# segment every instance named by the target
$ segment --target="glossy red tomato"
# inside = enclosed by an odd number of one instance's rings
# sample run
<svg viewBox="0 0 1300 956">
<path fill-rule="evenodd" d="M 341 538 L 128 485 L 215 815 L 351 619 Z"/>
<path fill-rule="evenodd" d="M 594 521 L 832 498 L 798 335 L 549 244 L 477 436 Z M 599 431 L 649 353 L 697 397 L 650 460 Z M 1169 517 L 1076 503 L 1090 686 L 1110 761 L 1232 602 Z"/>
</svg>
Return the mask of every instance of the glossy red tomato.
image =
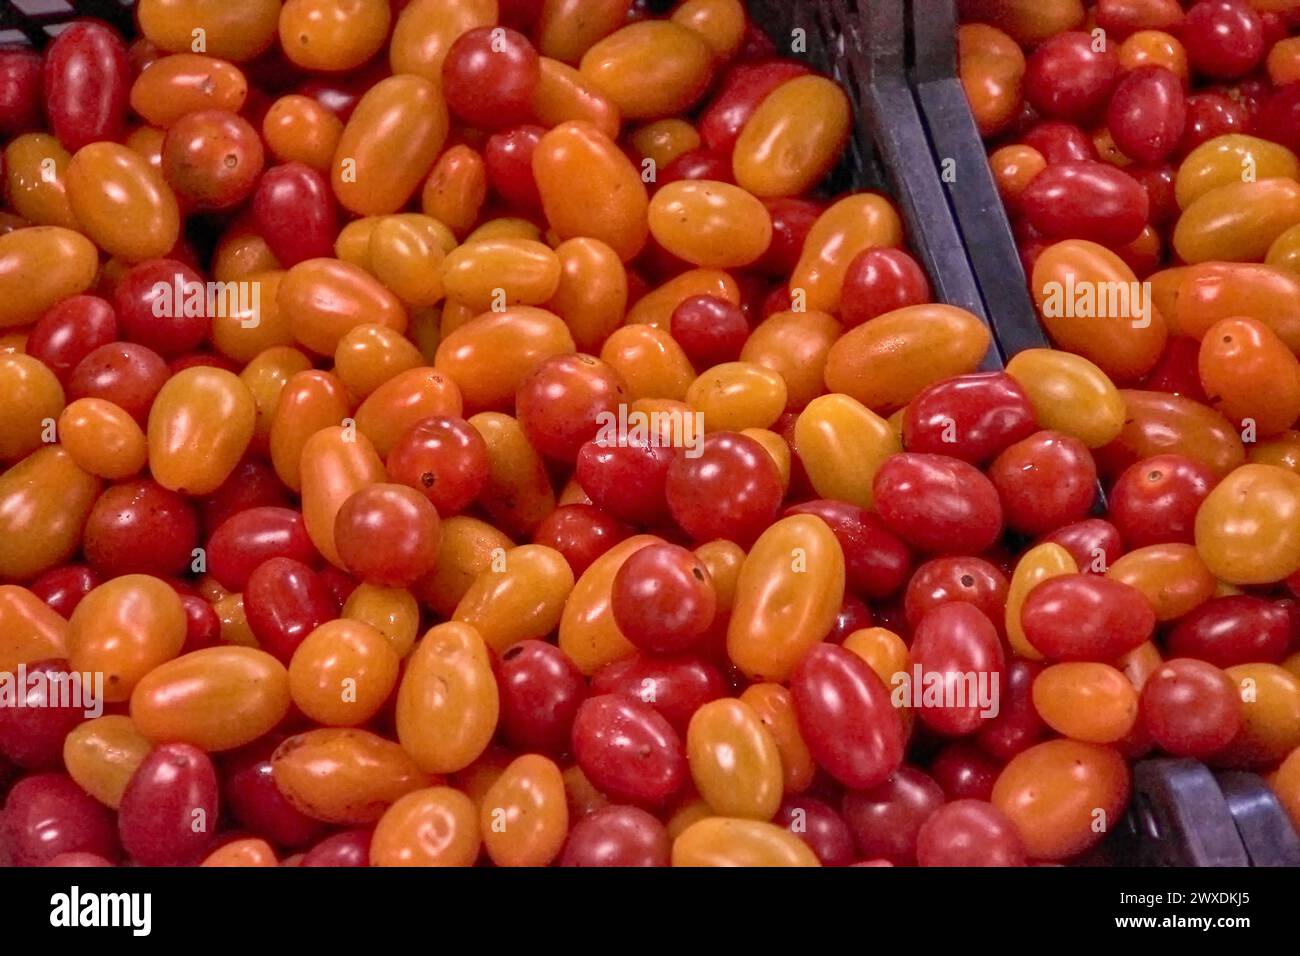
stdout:
<svg viewBox="0 0 1300 956">
<path fill-rule="evenodd" d="M 952 741 L 940 751 L 931 764 L 929 769 L 949 800 L 970 799 L 987 800 L 991 794 L 1000 766 L 977 747 L 963 741 Z"/>
<path fill-rule="evenodd" d="M 114 306 L 119 328 L 124 337 L 145 346 L 166 357 L 176 356 L 197 348 L 208 336 L 211 324 L 206 285 L 201 275 L 187 264 L 173 259 L 149 259 L 131 267 L 121 278 L 114 291 Z"/>
<path fill-rule="evenodd" d="M 915 864 L 918 835 L 925 821 L 944 804 L 944 793 L 935 780 L 925 773 L 911 766 L 903 766 L 882 783 L 870 789 L 846 791 L 841 804 L 843 817 L 849 828 L 861 859 L 882 859 L 899 866 Z"/>
<path fill-rule="evenodd" d="M 0 699 L 0 753 L 19 767 L 40 769 L 60 767 L 64 739 L 69 731 L 84 720 L 84 706 L 79 706 L 72 693 L 61 695 L 59 682 L 67 680 L 70 672 L 65 662 L 60 659 L 27 664 L 27 684 L 16 683 L 11 693 Z M 93 693 L 93 687 L 86 683 L 84 693 Z"/>
<path fill-rule="evenodd" d="M 306 564 L 289 557 L 275 557 L 261 563 L 249 576 L 244 592 L 244 608 L 248 624 L 260 647 L 287 664 L 299 644 L 314 630 L 337 615 L 338 607 L 325 579 Z"/>
<path fill-rule="evenodd" d="M 216 834 L 218 823 L 218 779 L 212 762 L 204 752 L 188 744 L 169 743 L 156 746 L 138 767 L 127 786 L 118 814 L 118 826 L 123 848 L 137 862 L 145 866 L 192 865 L 199 861 Z"/>
<path fill-rule="evenodd" d="M 999 714 L 986 722 L 977 733 L 975 740 L 980 749 L 1000 761 L 1005 761 L 1035 744 L 1047 735 L 1047 726 L 1039 715 L 1032 699 L 1032 685 L 1044 666 L 1040 663 L 1013 656 L 1007 665 L 1002 690 Z"/>
<path fill-rule="evenodd" d="M 699 295 L 685 298 L 673 310 L 670 320 L 670 333 L 696 367 L 702 369 L 738 359 L 751 329 L 740 306 L 715 296 Z"/>
<path fill-rule="evenodd" d="M 1169 157 L 1178 147 L 1183 135 L 1186 122 L 1186 100 L 1182 83 L 1177 75 L 1162 66 L 1151 65 L 1128 71 L 1118 82 L 1106 111 L 1106 123 L 1115 144 L 1123 154 L 1138 162 L 1157 163 Z"/>
<path fill-rule="evenodd" d="M 801 794 L 785 798 L 772 821 L 795 834 L 811 848 L 823 866 L 848 866 L 856 859 L 854 836 L 842 816 L 830 805 L 813 797 Z"/>
<path fill-rule="evenodd" d="M 1095 44 L 1091 34 L 1081 31 L 1070 31 L 1050 38 L 1035 49 L 1027 59 L 1024 80 L 1024 89 L 1027 100 L 1041 116 L 1080 122 L 1089 122 L 1104 108 L 1120 72 L 1120 62 L 1111 44 Z"/>
<path fill-rule="evenodd" d="M 1003 652 L 996 628 L 984 613 L 971 604 L 956 602 L 941 605 L 928 612 L 917 625 L 910 650 L 913 668 L 910 678 L 911 702 L 922 721 L 938 733 L 956 736 L 974 733 L 985 719 L 996 716 L 1000 705 L 1004 665 Z"/>
<path fill-rule="evenodd" d="M 1203 463 L 1178 454 L 1163 454 L 1142 460 L 1126 468 L 1113 485 L 1108 500 L 1110 520 L 1131 549 L 1167 542 L 1193 543 L 1195 516 L 1201 504 L 1217 482 L 1215 474 Z"/>
<path fill-rule="evenodd" d="M 595 506 L 583 502 L 559 506 L 540 523 L 533 536 L 533 543 L 548 546 L 558 551 L 565 557 L 576 579 L 599 557 L 616 544 L 630 535 L 630 528 Z"/>
<path fill-rule="evenodd" d="M 181 574 L 189 570 L 196 557 L 193 551 L 198 543 L 199 525 L 194 509 L 187 498 L 150 480 L 140 480 L 110 486 L 95 502 L 83 532 L 83 546 L 87 562 L 105 576 L 139 573 L 160 576 Z"/>
<path fill-rule="evenodd" d="M 1135 179 L 1117 167 L 1095 161 L 1075 161 L 1050 165 L 1032 180 L 1021 195 L 1021 205 L 1028 222 L 1042 235 L 1050 239 L 1085 239 L 1113 248 L 1123 246 L 1137 238 L 1147 223 L 1150 209 L 1147 193 Z"/>
<path fill-rule="evenodd" d="M 469 125 L 483 129 L 501 129 L 529 121 L 532 117 L 532 97 L 539 78 L 539 58 L 528 38 L 513 29 L 478 27 L 462 33 L 448 49 L 442 68 L 443 91 L 452 112 Z"/>
<path fill-rule="evenodd" d="M 1198 73 L 1217 79 L 1234 79 L 1250 73 L 1261 61 L 1266 51 L 1263 24 L 1259 15 L 1246 4 L 1231 0 L 1200 0 L 1189 9 L 1179 34 L 1191 65 Z"/>
<path fill-rule="evenodd" d="M 1021 620 L 1025 635 L 1031 645 L 1051 660 L 1112 661 L 1148 640 L 1155 626 L 1155 614 L 1140 590 L 1112 579 L 1079 573 L 1062 575 L 1045 580 L 1030 591 L 1022 607 Z"/>
<path fill-rule="evenodd" d="M 650 544 L 630 555 L 614 576 L 611 598 L 611 607 L 615 623 L 629 641 L 647 653 L 670 654 L 691 650 L 698 643 L 715 619 L 717 603 L 711 576 L 702 561 L 691 551 L 676 544 Z"/>
<path fill-rule="evenodd" d="M 119 855 L 118 842 L 111 811 L 86 793 L 63 772 L 31 774 L 14 784 L 7 795 L 0 819 L 0 826 L 13 866 L 44 866 L 62 853 L 92 853 L 109 860 L 116 860 Z"/>
<path fill-rule="evenodd" d="M 51 308 L 36 322 L 28 336 L 26 346 L 27 353 L 45 363 L 66 387 L 73 370 L 82 359 L 99 347 L 112 343 L 118 336 L 116 314 L 112 306 L 104 299 L 91 295 L 78 295 L 63 300 Z"/>
<path fill-rule="evenodd" d="M 650 813 L 633 806 L 611 805 L 599 808 L 572 826 L 558 864 L 565 867 L 663 867 L 669 865 L 671 841 L 664 825 Z"/>
<path fill-rule="evenodd" d="M 890 248 L 870 248 L 858 253 L 850 262 L 844 277 L 840 314 L 846 328 L 854 327 L 887 312 L 913 305 L 923 304 L 932 300 L 929 282 L 919 264 L 906 251 Z"/>
<path fill-rule="evenodd" d="M 903 420 L 903 441 L 907 451 L 947 455 L 978 465 L 988 461 L 1012 444 L 1027 438 L 1037 429 L 1035 414 L 1026 393 L 1010 375 L 1000 371 L 972 373 L 943 380 L 927 387 L 907 405 Z"/>
<path fill-rule="evenodd" d="M 1082 519 L 1087 513 L 1095 497 L 1097 473 L 1090 450 L 1075 437 L 1058 432 L 1041 431 L 1012 445 L 1001 452 L 988 469 L 988 474 L 998 492 L 1004 518 L 1009 527 L 1028 535 L 1040 535 Z"/>
<path fill-rule="evenodd" d="M 301 162 L 292 162 L 271 167 L 262 176 L 253 195 L 252 212 L 259 233 L 280 265 L 286 268 L 308 259 L 334 256 L 334 238 L 338 232 L 336 203 L 328 182 L 320 172 Z"/>
<path fill-rule="evenodd" d="M 670 469 L 675 461 L 674 448 L 629 436 L 626 441 L 614 443 L 594 439 L 586 443 L 579 452 L 576 462 L 575 475 L 577 482 L 598 508 L 617 519 L 632 525 L 651 526 L 664 522 L 668 518 L 667 483 Z"/>
<path fill-rule="evenodd" d="M 902 764 L 904 745 L 902 724 L 892 705 L 888 688 L 862 658 L 840 647 L 820 643 L 809 650 L 796 666 L 789 683 L 801 732 L 817 764 L 843 785 L 856 789 L 868 789 L 884 782 Z"/>
<path fill-rule="evenodd" d="M 463 419 L 449 416 L 434 416 L 415 423 L 399 440 L 389 453 L 386 464 L 389 477 L 394 481 L 422 492 L 443 518 L 459 513 L 478 497 L 486 481 L 489 469 L 488 449 L 480 432 Z"/>
<path fill-rule="evenodd" d="M 958 800 L 939 809 L 922 826 L 917 838 L 917 861 L 920 866 L 966 867 L 975 866 L 1025 866 L 1026 851 L 1013 823 L 991 803 L 980 800 Z"/>
<path fill-rule="evenodd" d="M 649 806 L 661 805 L 681 788 L 687 777 L 686 758 L 680 737 L 665 718 L 647 704 L 621 695 L 606 694 L 588 698 L 577 710 L 572 729 L 572 748 L 576 759 L 583 772 L 596 788 L 614 800 Z"/>
<path fill-rule="evenodd" d="M 879 468 L 873 482 L 876 509 L 888 528 L 906 543 L 919 550 L 937 554 L 976 554 L 991 546 L 1002 531 L 1002 509 L 995 486 L 973 466 L 956 458 L 933 454 L 902 453 L 891 456 Z"/>
<path fill-rule="evenodd" d="M 76 22 L 58 35 L 45 53 L 44 77 L 45 111 L 53 131 L 67 151 L 72 154 L 91 142 L 120 140 L 124 132 L 131 76 L 131 67 L 126 47 L 117 33 L 101 22 L 85 20 Z"/>
<path fill-rule="evenodd" d="M 915 628 L 928 613 L 940 605 L 955 602 L 970 604 L 975 607 L 997 626 L 1003 619 L 1009 584 L 1007 577 L 999 568 L 987 561 L 976 557 L 951 556 L 932 559 L 919 566 L 908 583 L 904 598 L 904 609 L 909 627 Z"/>
<path fill-rule="evenodd" d="M 310 565 L 319 559 L 308 535 L 300 511 L 270 505 L 241 510 L 219 525 L 209 538 L 206 546 L 207 570 L 224 588 L 234 592 L 243 592 L 254 570 L 264 562 L 276 557 L 291 558 Z"/>
<path fill-rule="evenodd" d="M 1216 597 L 1204 602 L 1180 619 L 1169 634 L 1167 640 L 1168 652 L 1174 655 L 1206 661 L 1221 668 L 1256 662 L 1279 663 L 1293 644 L 1293 623 L 1291 611 L 1280 602 L 1245 594 Z"/>
<path fill-rule="evenodd" d="M 691 717 L 701 705 L 725 696 L 728 688 L 721 672 L 716 665 L 698 655 L 653 656 L 639 653 L 605 665 L 592 675 L 591 686 L 592 693 L 623 695 L 647 704 L 664 717 L 681 736 L 685 734 Z"/>
<path fill-rule="evenodd" d="M 587 693 L 586 681 L 571 659 L 555 645 L 537 640 L 526 640 L 512 646 L 502 654 L 495 671 L 500 701 L 499 726 L 507 741 L 521 752 L 536 752 L 559 755 L 568 749 L 575 714 Z"/>
<path fill-rule="evenodd" d="M 1241 701 L 1237 687 L 1228 674 L 1212 664 L 1200 660 L 1177 658 L 1166 661 L 1149 676 L 1141 691 L 1140 711 L 1143 724 L 1157 745 L 1172 755 L 1203 759 L 1226 747 L 1238 733 L 1242 724 Z"/>
<path fill-rule="evenodd" d="M 687 454 L 691 449 L 679 449 L 668 470 L 665 485 L 667 504 L 674 520 L 698 542 L 726 538 L 747 547 L 775 519 L 783 494 L 779 474 L 771 455 L 754 439 L 739 433 L 715 432 L 705 435 L 698 455 Z"/>
</svg>

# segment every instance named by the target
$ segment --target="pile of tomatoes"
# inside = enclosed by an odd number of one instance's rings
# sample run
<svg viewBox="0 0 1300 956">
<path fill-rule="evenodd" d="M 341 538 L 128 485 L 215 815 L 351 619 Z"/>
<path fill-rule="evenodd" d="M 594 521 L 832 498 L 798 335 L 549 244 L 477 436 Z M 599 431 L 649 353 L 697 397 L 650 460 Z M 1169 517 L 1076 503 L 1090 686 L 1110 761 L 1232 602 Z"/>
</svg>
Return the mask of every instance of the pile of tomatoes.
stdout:
<svg viewBox="0 0 1300 956">
<path fill-rule="evenodd" d="M 1059 349 L 1030 350 L 988 373 L 989 330 L 966 310 L 936 303 L 887 196 L 824 191 L 853 125 L 847 96 L 757 29 L 738 0 L 686 0 L 667 9 L 630 0 L 140 0 L 136 40 L 82 20 L 40 53 L 0 51 L 0 396 L 0 676 L 27 679 L 0 702 L 0 853 L 16 865 L 1017 865 L 1079 859 L 1116 827 L 1128 804 L 1132 761 L 1160 752 L 1264 771 L 1300 819 L 1300 441 L 1284 375 L 1296 362 L 1289 266 L 1220 263 L 1263 258 L 1260 221 L 1282 222 L 1277 198 L 1217 204 L 1173 236 L 1186 265 L 1160 285 L 1153 322 L 1047 325 Z M 1124 275 L 1161 237 L 1144 178 L 1118 184 L 1082 129 L 1102 112 L 1030 122 L 1021 110 L 1083 99 L 1078 53 L 1062 3 L 1000 1 L 962 30 L 962 64 L 984 132 L 1006 139 L 992 163 L 1023 230 L 1033 277 Z M 1213 198 L 1232 145 L 1189 167 L 1186 189 Z M 1087 90 L 1092 110 L 1146 116 L 1148 88 L 1126 94 Z M 102 714 L 61 693 L 74 678 L 102 682 Z M 1265 186 L 1291 157 L 1282 144 L 1258 155 Z M 1107 157 L 1139 139 L 1126 124 Z M 1239 425 L 1253 415 L 1259 437 L 1244 445 Z"/>
</svg>

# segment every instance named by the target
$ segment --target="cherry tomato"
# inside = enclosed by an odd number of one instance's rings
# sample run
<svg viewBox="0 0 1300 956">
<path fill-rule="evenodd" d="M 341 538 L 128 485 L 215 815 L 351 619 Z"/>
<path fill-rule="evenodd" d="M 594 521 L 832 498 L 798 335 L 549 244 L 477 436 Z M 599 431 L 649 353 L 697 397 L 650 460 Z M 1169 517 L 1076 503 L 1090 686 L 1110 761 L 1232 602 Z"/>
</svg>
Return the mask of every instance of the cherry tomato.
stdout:
<svg viewBox="0 0 1300 956">
<path fill-rule="evenodd" d="M 1155 625 L 1155 614 L 1140 591 L 1119 581 L 1088 574 L 1063 574 L 1043 580 L 1027 594 L 1021 612 L 1021 624 L 1029 644 L 1052 660 L 1110 661 L 1140 645 L 1150 637 Z"/>
</svg>

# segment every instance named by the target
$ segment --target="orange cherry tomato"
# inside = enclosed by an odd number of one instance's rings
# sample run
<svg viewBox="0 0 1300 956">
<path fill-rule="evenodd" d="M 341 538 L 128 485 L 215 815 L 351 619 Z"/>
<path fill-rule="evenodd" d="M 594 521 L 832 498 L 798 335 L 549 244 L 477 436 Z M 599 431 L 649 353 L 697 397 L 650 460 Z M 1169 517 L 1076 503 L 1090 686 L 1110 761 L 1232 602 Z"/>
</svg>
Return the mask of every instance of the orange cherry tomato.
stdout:
<svg viewBox="0 0 1300 956">
<path fill-rule="evenodd" d="M 838 312 L 844 279 L 851 261 L 863 250 L 875 247 L 898 247 L 903 241 L 902 225 L 898 215 L 888 199 L 874 193 L 859 193 L 841 199 L 829 206 L 816 220 L 805 238 L 801 255 L 788 283 L 793 297 L 802 294 L 806 310 Z"/>
<path fill-rule="evenodd" d="M 483 412 L 469 418 L 469 423 L 482 435 L 488 451 L 489 472 L 479 500 L 494 522 L 509 532 L 521 536 L 531 535 L 544 518 L 555 509 L 554 492 L 544 463 L 528 441 L 523 429 L 515 418 L 501 413 Z"/>
<path fill-rule="evenodd" d="M 596 352 L 623 321 L 628 299 L 627 273 L 617 253 L 608 244 L 594 238 L 578 237 L 561 242 L 554 251 L 560 265 L 560 274 L 556 290 L 544 307 L 563 318 L 579 351 Z"/>
<path fill-rule="evenodd" d="M 334 372 L 344 384 L 350 394 L 365 397 L 392 379 L 424 364 L 423 357 L 415 345 L 394 329 L 380 324 L 363 324 L 352 329 L 341 338 L 335 352 Z"/>
<path fill-rule="evenodd" d="M 617 139 L 621 130 L 621 116 L 618 106 L 596 86 L 588 76 L 568 64 L 547 56 L 539 57 L 539 77 L 533 94 L 532 107 L 537 121 L 548 128 L 572 121 L 584 121 L 591 124 L 607 137 Z M 661 165 L 669 160 L 655 160 Z"/>
<path fill-rule="evenodd" d="M 65 448 L 55 445 L 40 448 L 0 474 L 0 579 L 25 581 L 69 558 L 79 547 L 83 527 L 102 486 L 99 479 L 80 468 Z"/>
<path fill-rule="evenodd" d="M 438 561 L 434 571 L 415 585 L 415 589 L 420 599 L 443 618 L 450 618 L 462 598 L 481 572 L 489 566 L 494 556 L 501 556 L 515 544 L 503 531 L 480 519 L 464 515 L 455 515 L 443 520 Z"/>
<path fill-rule="evenodd" d="M 786 793 L 801 793 L 811 785 L 815 772 L 815 764 L 801 734 L 794 711 L 793 700 L 788 689 L 776 683 L 756 683 L 750 685 L 740 696 L 739 700 L 749 707 L 770 733 L 778 749 L 783 778 L 783 786 Z"/>
<path fill-rule="evenodd" d="M 287 318 L 296 341 L 308 349 L 321 355 L 333 355 L 340 340 L 350 331 L 362 324 L 380 324 L 401 332 L 405 330 L 408 318 L 406 310 L 398 298 L 367 272 L 355 265 L 334 259 L 318 258 L 298 263 L 287 271 L 280 283 L 276 298 L 279 308 Z"/>
<path fill-rule="evenodd" d="M 1158 620 L 1173 620 L 1183 616 L 1214 596 L 1218 583 L 1193 546 L 1181 543 L 1154 544 L 1129 552 L 1115 561 L 1107 571 L 1107 576 L 1136 588 L 1141 591 L 1155 612 Z"/>
<path fill-rule="evenodd" d="M 331 823 L 357 825 L 373 823 L 381 818 L 389 806 L 405 795 L 429 786 L 430 779 L 398 744 L 368 731 L 352 728 L 320 728 L 289 737 L 278 746 L 272 757 L 272 772 L 277 788 L 300 811 L 316 819 Z"/>
<path fill-rule="evenodd" d="M 136 79 L 130 91 L 131 108 L 153 126 L 167 128 L 187 114 L 203 110 L 219 110 L 237 114 L 242 108 L 248 93 L 248 83 L 242 71 L 227 61 L 202 54 L 185 52 L 161 57 L 145 68 Z"/>
<path fill-rule="evenodd" d="M 147 575 L 129 574 L 112 579 L 91 590 L 77 605 L 69 622 L 69 665 L 72 670 L 103 674 L 103 700 L 116 703 L 128 700 L 137 684 L 154 669 L 176 657 L 183 645 L 186 633 L 186 614 L 175 591 L 164 581 Z"/>
<path fill-rule="evenodd" d="M 827 524 L 812 516 L 798 515 L 777 521 L 761 535 L 750 550 L 737 583 L 737 593 L 727 634 L 727 655 L 748 676 L 756 680 L 785 681 L 803 654 L 829 634 L 843 599 L 845 574 L 844 556 L 837 540 Z"/>
<path fill-rule="evenodd" d="M 1237 736 L 1216 760 L 1228 766 L 1267 766 L 1275 763 L 1300 746 L 1300 678 L 1286 669 L 1270 663 L 1249 663 L 1227 668 L 1226 672 L 1238 688 L 1243 705 L 1241 709 L 1243 724 Z"/>
<path fill-rule="evenodd" d="M 357 726 L 370 720 L 384 704 L 397 682 L 400 659 L 389 641 L 375 628 L 359 621 L 342 618 L 320 625 L 307 636 L 294 652 L 287 673 L 287 691 L 296 706 L 308 717 L 326 726 Z"/>
<path fill-rule="evenodd" d="M 54 136 L 44 133 L 26 133 L 13 139 L 4 150 L 5 193 L 15 213 L 36 225 L 53 225 L 75 230 L 80 229 L 67 196 L 66 175 L 71 156 Z"/>
<path fill-rule="evenodd" d="M 1215 410 L 1191 399 L 1167 393 L 1124 389 L 1119 392 L 1127 411 L 1122 431 L 1106 449 L 1120 452 L 1117 462 L 1121 468 L 1141 459 L 1164 453 L 1181 454 L 1201 462 L 1222 478 L 1245 460 L 1245 453 L 1241 438 L 1231 423 Z"/>
<path fill-rule="evenodd" d="M 810 482 L 820 496 L 868 507 L 873 503 L 873 482 L 876 472 L 887 458 L 903 449 L 898 436 L 884 419 L 850 396 L 834 393 L 816 398 L 800 413 L 795 425 L 795 441 Z"/>
<path fill-rule="evenodd" d="M 152 748 L 154 743 L 140 733 L 127 715 L 105 715 L 80 724 L 68 733 L 63 746 L 63 761 L 69 775 L 81 788 L 101 802 L 114 809 L 118 807 L 131 777 Z"/>
<path fill-rule="evenodd" d="M 1138 698 L 1136 690 L 1125 675 L 1115 668 L 1106 664 L 1085 662 L 1051 664 L 1034 679 L 1032 694 L 1034 707 L 1047 725 L 1071 740 L 1103 744 L 1121 740 L 1132 728 L 1138 716 Z"/>
<path fill-rule="evenodd" d="M 281 162 L 301 162 L 323 172 L 329 169 L 343 130 L 343 124 L 336 115 L 309 97 L 296 94 L 289 94 L 274 100 L 262 120 L 262 135 L 272 155 Z"/>
<path fill-rule="evenodd" d="M 386 810 L 376 825 L 370 844 L 369 865 L 384 867 L 407 866 L 473 866 L 479 855 L 481 843 L 477 813 L 474 803 L 461 791 L 448 787 L 433 787 L 408 793 L 397 800 Z"/>
<path fill-rule="evenodd" d="M 496 26 L 498 15 L 498 0 L 412 0 L 402 8 L 393 27 L 389 48 L 389 62 L 394 73 L 415 75 L 435 83 L 441 83 L 443 61 L 452 43 L 463 33 L 475 28 Z"/>
<path fill-rule="evenodd" d="M 281 46 L 290 61 L 307 70 L 342 71 L 359 67 L 371 58 L 382 46 L 388 34 L 392 14 L 388 0 L 287 0 L 280 11 L 278 28 Z"/>
<path fill-rule="evenodd" d="M 414 645 L 418 633 L 420 615 L 418 603 L 410 591 L 404 588 L 386 588 L 363 582 L 352 593 L 344 604 L 341 613 L 342 617 L 368 625 L 378 631 L 387 642 L 399 660 L 406 657 Z"/>
<path fill-rule="evenodd" d="M 1022 101 L 1022 83 L 1026 67 L 1025 57 L 1018 43 L 1001 30 L 987 22 L 967 22 L 958 27 L 958 73 L 980 133 L 985 137 L 992 137 L 1005 129 L 1017 117 Z"/>
<path fill-rule="evenodd" d="M 976 370 L 992 344 L 988 328 L 973 314 L 958 307 L 939 304 L 925 304 L 893 310 L 852 329 L 836 341 L 827 354 L 824 378 L 828 391 L 847 394 L 874 411 L 890 412 L 906 404 L 930 383 Z"/>
<path fill-rule="evenodd" d="M 762 821 L 721 817 L 708 817 L 686 827 L 675 839 L 672 846 L 672 865 L 676 867 L 811 867 L 820 866 L 819 860 L 805 842 L 785 828 Z"/>
<path fill-rule="evenodd" d="M 763 98 L 742 129 L 732 152 L 732 169 L 738 186 L 757 196 L 766 198 L 801 195 L 822 180 L 839 158 L 850 132 L 852 117 L 847 96 L 838 84 L 823 76 L 805 75 L 789 79 Z"/>
<path fill-rule="evenodd" d="M 0 329 L 24 325 L 34 321 L 50 307 L 64 299 L 84 291 L 93 284 L 98 268 L 98 254 L 93 243 L 77 232 L 57 226 L 31 226 L 0 235 Z"/>
<path fill-rule="evenodd" d="M 1114 380 L 1132 380 L 1148 372 L 1162 355 L 1168 331 L 1163 316 L 1142 296 L 1142 288 L 1134 273 L 1115 252 L 1086 240 L 1067 240 L 1051 245 L 1040 254 L 1033 267 L 1031 289 L 1045 328 L 1058 346 L 1087 358 Z"/>
<path fill-rule="evenodd" d="M 421 194 L 421 207 L 424 213 L 443 223 L 457 235 L 464 235 L 474 226 L 486 197 L 487 185 L 486 168 L 482 157 L 467 145 L 457 144 L 447 149 L 437 160 L 424 183 Z"/>
<path fill-rule="evenodd" d="M 242 0 L 238 3 L 226 3 L 219 0 L 141 0 L 136 6 L 140 29 L 149 42 L 164 51 L 175 53 L 190 51 L 196 39 L 194 31 L 201 30 L 206 51 L 211 55 L 235 62 L 248 60 L 267 50 L 275 38 L 281 3 L 277 0 Z"/>
<path fill-rule="evenodd" d="M 751 264 L 766 251 L 772 236 L 771 217 L 766 207 L 751 193 L 731 184 L 709 180 L 684 180 L 663 185 L 648 206 L 648 223 L 651 234 L 669 252 L 699 266 L 715 268 L 735 268 Z"/>
<path fill-rule="evenodd" d="M 6 398 L 0 410 L 0 460 L 13 460 L 24 457 L 55 436 L 56 429 L 51 428 L 64 410 L 64 391 L 57 377 L 42 361 L 24 354 L 0 354 L 0 393 Z"/>
<path fill-rule="evenodd" d="M 331 185 L 341 205 L 360 215 L 394 213 L 404 206 L 429 173 L 446 138 L 450 120 L 439 86 L 419 76 L 396 75 L 377 82 L 359 101 L 339 139 L 331 169 Z"/>
<path fill-rule="evenodd" d="M 545 637 L 555 629 L 574 583 L 573 573 L 563 555 L 555 549 L 530 543 L 507 551 L 480 573 L 457 605 L 452 619 L 472 625 L 492 650 L 499 654 L 512 645 L 524 640 Z"/>
<path fill-rule="evenodd" d="M 705 39 L 692 29 L 670 20 L 646 20 L 625 26 L 593 44 L 582 56 L 579 70 L 596 87 L 611 99 L 625 119 L 654 119 L 684 113 L 701 98 L 712 78 L 713 53 Z"/>
<path fill-rule="evenodd" d="M 1300 568 L 1300 476 L 1276 465 L 1246 464 L 1233 471 L 1214 488 L 1202 503 L 1196 515 L 1195 536 L 1197 550 L 1214 577 L 1232 584 L 1266 584 L 1283 580 Z"/>
<path fill-rule="evenodd" d="M 356 427 L 370 440 L 381 457 L 386 457 L 404 433 L 417 422 L 431 416 L 460 416 L 463 410 L 461 395 L 455 383 L 448 375 L 427 366 L 418 366 L 396 375 L 376 388 L 361 404 L 356 411 Z"/>
<path fill-rule="evenodd" d="M 148 426 L 149 464 L 154 478 L 164 487 L 194 495 L 204 495 L 216 490 L 234 470 L 248 447 L 255 427 L 256 406 L 252 395 L 236 374 L 210 366 L 197 366 L 181 371 L 168 380 L 158 394 L 150 410 Z"/>
<path fill-rule="evenodd" d="M 131 694 L 131 719 L 140 733 L 154 742 L 180 741 L 190 743 L 208 752 L 230 750 L 256 740 L 276 726 L 289 710 L 290 696 L 289 677 L 283 665 L 269 654 L 255 648 L 218 646 L 197 650 L 161 664 L 143 677 Z"/>
<path fill-rule="evenodd" d="M 688 759 L 693 781 L 702 796 L 717 815 L 770 821 L 780 804 L 783 792 L 783 778 L 780 753 L 776 741 L 756 712 L 740 699 L 726 698 L 703 704 L 691 717 L 686 742 Z"/>
<path fill-rule="evenodd" d="M 547 866 L 558 856 L 568 832 L 569 818 L 564 780 L 559 767 L 546 757 L 529 753 L 511 762 L 483 796 L 479 811 L 480 831 L 487 854 L 497 866 Z"/>
<path fill-rule="evenodd" d="M 840 323 L 828 313 L 815 311 L 798 312 L 784 311 L 773 314 L 752 330 L 741 351 L 741 361 L 754 363 L 778 373 L 787 387 L 787 408 L 795 410 L 802 409 L 825 391 L 824 372 L 829 351 L 843 331 Z"/>
<path fill-rule="evenodd" d="M 67 657 L 68 639 L 68 622 L 47 604 L 26 588 L 14 585 L 0 585 L 0 672 L 14 673 L 19 664 L 29 664 L 51 659 Z"/>
<path fill-rule="evenodd" d="M 471 625 L 454 621 L 438 625 L 428 631 L 412 652 L 398 689 L 396 708 L 396 729 L 403 748 L 428 773 L 449 773 L 466 768 L 485 751 L 496 729 L 499 700 L 487 645 Z"/>
<path fill-rule="evenodd" d="M 485 312 L 454 331 L 439 345 L 434 364 L 458 386 L 467 408 L 473 410 L 506 408 L 512 402 L 520 384 L 544 359 L 576 351 L 573 340 L 563 320 L 552 312 L 532 306 L 514 306 L 501 311 Z"/>
<path fill-rule="evenodd" d="M 1182 260 L 1192 264 L 1214 260 L 1257 262 L 1263 260 L 1273 242 L 1284 232 L 1300 223 L 1300 183 L 1290 177 L 1273 177 L 1243 182 L 1239 181 L 1211 189 L 1189 205 L 1178 219 L 1172 237 L 1173 248 Z"/>
<path fill-rule="evenodd" d="M 1198 365 L 1201 381 L 1214 406 L 1231 421 L 1253 424 L 1257 436 L 1270 436 L 1286 430 L 1300 418 L 1300 362 L 1282 340 L 1267 325 L 1250 318 L 1223 319 L 1206 331 L 1200 347 Z"/>
<path fill-rule="evenodd" d="M 635 167 L 612 140 L 594 126 L 583 122 L 567 122 L 553 128 L 542 137 L 533 152 L 532 168 L 548 224 L 562 240 L 583 236 L 601 240 L 614 249 L 624 262 L 633 258 L 644 246 L 648 232 L 647 218 L 648 200 L 645 186 Z"/>
<path fill-rule="evenodd" d="M 1130 774 L 1123 757 L 1113 748 L 1071 740 L 1053 740 L 1033 746 L 1012 758 L 996 780 L 990 801 L 1012 821 L 1030 858 L 1053 861 L 1075 856 L 1099 842 L 1114 827 L 1118 826 L 1130 792 Z"/>
</svg>

